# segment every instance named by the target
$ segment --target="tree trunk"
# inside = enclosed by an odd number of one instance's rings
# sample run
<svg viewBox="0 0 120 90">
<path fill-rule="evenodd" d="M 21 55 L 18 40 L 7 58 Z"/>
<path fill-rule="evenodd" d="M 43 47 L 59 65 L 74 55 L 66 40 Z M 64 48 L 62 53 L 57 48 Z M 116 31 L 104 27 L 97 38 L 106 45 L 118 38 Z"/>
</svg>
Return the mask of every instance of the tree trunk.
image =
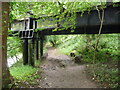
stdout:
<svg viewBox="0 0 120 90">
<path fill-rule="evenodd" d="M 7 86 L 10 82 L 10 75 L 7 65 L 7 33 L 8 29 L 9 17 L 9 3 L 7 2 L 0 2 L 0 9 L 1 13 L 0 11 L 1 16 L 0 17 L 0 21 L 3 21 L 1 22 L 0 23 L 0 84 L 3 88 Z"/>
</svg>

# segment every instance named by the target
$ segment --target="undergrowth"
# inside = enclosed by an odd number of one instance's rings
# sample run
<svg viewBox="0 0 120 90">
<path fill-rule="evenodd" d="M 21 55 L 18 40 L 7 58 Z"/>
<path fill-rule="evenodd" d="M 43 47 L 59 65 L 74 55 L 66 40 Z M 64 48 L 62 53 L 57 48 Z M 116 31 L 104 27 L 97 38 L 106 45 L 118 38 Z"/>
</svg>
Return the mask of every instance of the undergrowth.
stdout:
<svg viewBox="0 0 120 90">
<path fill-rule="evenodd" d="M 96 63 L 94 67 L 95 73 L 95 77 L 93 77 L 93 75 L 91 71 L 92 71 L 92 65 L 88 65 L 86 72 L 87 70 L 87 74 L 88 72 L 90 76 L 92 80 L 93 80 L 98 83 L 99 83 L 99 85 L 105 88 L 117 88 L 118 86 L 119 79 L 118 72 L 118 68 L 115 68 L 116 66 L 113 67 L 112 65 L 112 69 L 109 65 L 98 63 L 97 64 Z"/>
<path fill-rule="evenodd" d="M 53 36 L 49 36 L 49 41 L 51 37 L 52 38 L 51 40 L 57 41 L 54 43 L 61 53 L 68 55 L 70 55 L 71 52 L 73 52 L 76 54 L 74 55 L 79 55 L 83 57 L 82 59 L 83 61 L 84 62 L 89 65 L 89 66 L 88 70 L 91 77 L 92 77 L 92 79 L 94 74 L 92 73 L 94 69 L 94 71 L 96 76 L 94 78 L 95 81 L 99 82 L 100 85 L 102 85 L 102 87 L 111 88 L 117 88 L 118 86 L 118 81 L 120 81 L 118 77 L 118 66 L 119 56 L 120 51 L 118 49 L 119 46 L 118 45 L 119 41 L 118 40 L 119 34 L 102 34 L 99 41 L 98 46 L 96 53 L 96 58 L 94 66 L 94 68 L 92 67 L 94 51 L 96 39 L 96 35 L 90 34 L 92 35 L 61 35 L 55 38 Z M 54 40 L 55 39 L 57 40 Z"/>
<path fill-rule="evenodd" d="M 10 67 L 9 71 L 10 69 L 10 73 L 14 79 L 14 83 L 15 87 L 21 87 L 22 86 L 27 87 L 27 86 L 32 84 L 33 85 L 36 83 L 35 80 L 41 78 L 41 75 L 37 73 L 40 73 L 41 72 L 40 68 L 37 67 L 42 63 L 40 61 L 36 60 L 35 65 L 35 67 L 34 67 L 27 65 L 23 65 L 23 61 L 21 60 L 16 63 L 11 67 Z"/>
</svg>

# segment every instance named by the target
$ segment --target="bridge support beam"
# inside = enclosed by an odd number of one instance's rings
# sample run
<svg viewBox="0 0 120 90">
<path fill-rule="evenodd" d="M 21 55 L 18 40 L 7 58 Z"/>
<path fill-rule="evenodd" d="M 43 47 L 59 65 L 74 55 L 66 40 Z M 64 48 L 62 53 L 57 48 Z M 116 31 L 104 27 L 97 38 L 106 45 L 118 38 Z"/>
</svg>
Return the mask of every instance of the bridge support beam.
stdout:
<svg viewBox="0 0 120 90">
<path fill-rule="evenodd" d="M 34 44 L 35 46 L 33 38 L 30 42 L 30 46 L 29 50 L 30 48 L 29 52 L 30 52 L 29 64 L 34 67 L 34 51 L 35 53 L 34 48 Z"/>
<path fill-rule="evenodd" d="M 40 39 L 40 58 L 42 58 L 43 54 L 43 44 L 44 36 L 41 36 Z"/>
<path fill-rule="evenodd" d="M 23 64 L 26 65 L 28 64 L 28 39 L 24 39 L 23 42 Z"/>
<path fill-rule="evenodd" d="M 36 58 L 38 61 L 39 57 L 39 42 L 40 41 L 36 40 Z"/>
</svg>

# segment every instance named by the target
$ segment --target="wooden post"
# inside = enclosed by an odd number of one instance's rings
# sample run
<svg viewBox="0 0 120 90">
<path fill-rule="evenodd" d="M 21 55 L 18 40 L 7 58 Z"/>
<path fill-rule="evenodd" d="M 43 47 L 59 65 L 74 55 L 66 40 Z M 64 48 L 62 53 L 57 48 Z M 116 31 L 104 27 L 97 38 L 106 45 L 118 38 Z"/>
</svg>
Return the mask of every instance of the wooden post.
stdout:
<svg viewBox="0 0 120 90">
<path fill-rule="evenodd" d="M 26 65 L 28 64 L 28 39 L 23 39 L 23 64 Z"/>
<path fill-rule="evenodd" d="M 6 87 L 10 82 L 10 75 L 7 65 L 7 33 L 8 29 L 9 17 L 9 3 L 7 2 L 0 2 L 0 90 L 1 90 L 2 86 L 3 88 Z"/>
</svg>

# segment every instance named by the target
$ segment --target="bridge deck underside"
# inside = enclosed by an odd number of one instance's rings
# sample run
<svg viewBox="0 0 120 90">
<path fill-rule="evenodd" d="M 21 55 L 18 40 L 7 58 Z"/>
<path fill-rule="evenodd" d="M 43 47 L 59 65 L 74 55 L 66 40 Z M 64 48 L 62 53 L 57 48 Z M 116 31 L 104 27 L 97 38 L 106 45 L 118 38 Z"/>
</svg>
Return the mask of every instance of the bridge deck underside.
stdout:
<svg viewBox="0 0 120 90">
<path fill-rule="evenodd" d="M 45 28 L 45 29 L 41 31 L 37 31 L 39 32 L 39 36 L 42 35 L 61 35 L 76 34 L 98 34 L 100 26 L 101 23 L 99 17 L 98 12 L 97 10 L 93 10 L 88 13 L 88 11 L 85 11 L 83 15 L 81 17 L 81 12 L 76 12 L 76 17 L 75 22 L 76 22 L 75 26 L 76 28 L 74 30 L 70 28 L 61 30 L 58 29 L 62 29 L 62 24 L 66 23 L 64 21 L 60 22 L 58 23 L 60 23 L 60 27 L 58 27 L 59 28 L 55 31 L 53 30 L 57 27 L 50 28 Z M 117 33 L 120 33 L 119 26 L 120 28 L 120 6 L 116 7 L 108 6 L 110 7 L 105 8 L 104 11 L 104 21 L 101 34 Z M 102 18 L 102 10 L 100 10 L 100 15 Z M 20 31 L 14 31 L 12 33 L 14 34 L 15 33 Z M 36 29 L 37 29 L 41 28 L 37 26 Z M 34 18 L 33 21 L 35 20 Z"/>
<path fill-rule="evenodd" d="M 97 10 L 94 10 L 89 13 L 87 11 L 81 16 L 80 17 L 81 13 L 78 12 L 76 15 L 76 28 L 74 30 L 69 28 L 67 29 L 59 30 L 59 29 L 56 31 L 54 31 L 52 30 L 56 28 L 49 28 L 39 32 L 42 33 L 44 35 L 59 35 L 74 34 L 98 34 L 101 22 L 100 21 L 99 17 L 98 12 Z M 104 12 L 104 21 L 101 34 L 116 33 L 120 33 L 120 28 L 119 30 L 120 24 L 120 7 L 109 7 L 105 9 Z M 100 11 L 100 16 L 102 16 L 102 11 Z"/>
<path fill-rule="evenodd" d="M 17 29 L 18 30 L 13 30 L 12 34 L 8 34 L 12 36 L 16 33 L 19 32 L 20 32 L 20 37 L 23 39 L 23 64 L 26 65 L 30 63 L 30 65 L 34 66 L 34 54 L 35 50 L 33 49 L 36 49 L 36 58 L 38 59 L 40 55 L 41 59 L 43 55 L 43 46 L 44 36 L 47 35 L 62 35 L 79 34 L 97 34 L 99 33 L 100 25 L 101 23 L 99 17 L 98 12 L 97 10 L 93 10 L 88 13 L 86 10 L 82 16 L 81 17 L 81 12 L 77 12 L 76 15 L 75 23 L 75 27 L 74 29 L 68 28 L 63 28 L 63 25 L 67 19 L 64 16 L 64 20 L 61 22 L 56 22 L 60 24 L 58 25 L 53 25 L 54 27 L 45 28 L 45 29 L 41 31 L 39 30 L 36 32 L 33 31 L 36 29 L 40 29 L 41 27 L 41 25 L 39 27 L 39 25 L 37 26 L 38 23 L 35 18 L 32 18 L 30 17 L 27 22 L 27 19 L 26 21 L 24 20 L 17 23 L 16 24 L 20 26 L 24 29 L 21 31 L 20 31 L 20 27 L 16 27 Z M 120 6 L 118 7 L 114 7 L 110 6 L 104 9 L 104 22 L 102 26 L 102 29 L 101 34 L 118 33 L 120 33 L 120 28 L 119 30 L 120 22 Z M 102 12 L 100 9 L 100 16 L 102 16 Z M 57 28 L 56 30 L 56 26 L 60 26 Z M 41 23 L 43 22 L 39 23 L 39 24 L 43 24 Z M 46 17 L 49 18 L 50 20 L 50 17 Z M 72 22 L 67 22 L 70 23 Z M 28 24 L 23 24 L 26 23 Z M 28 47 L 29 45 L 29 49 Z M 40 45 L 40 49 L 39 47 Z M 61 29 L 63 30 L 60 30 Z M 29 31 L 30 30 L 32 31 Z M 26 37 L 27 36 L 29 37 Z M 30 37 L 31 36 L 33 37 Z"/>
</svg>

